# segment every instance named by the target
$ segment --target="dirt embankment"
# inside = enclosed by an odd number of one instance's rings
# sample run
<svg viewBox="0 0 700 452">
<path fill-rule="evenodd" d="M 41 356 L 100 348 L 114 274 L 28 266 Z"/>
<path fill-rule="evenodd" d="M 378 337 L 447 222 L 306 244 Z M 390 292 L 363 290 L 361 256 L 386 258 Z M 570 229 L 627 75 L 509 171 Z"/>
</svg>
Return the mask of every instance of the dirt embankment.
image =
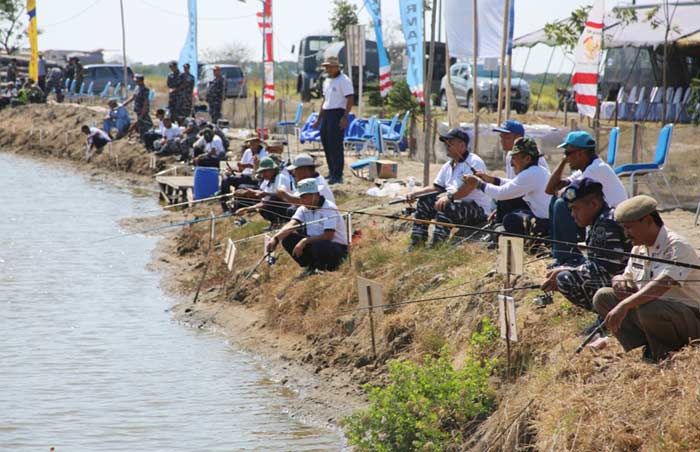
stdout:
<svg viewBox="0 0 700 452">
<path fill-rule="evenodd" d="M 194 325 L 218 329 L 238 343 L 271 358 L 272 373 L 301 396 L 297 413 L 320 416 L 334 422 L 365 403 L 361 384 L 385 382 L 387 361 L 394 358 L 416 359 L 425 354 L 435 354 L 447 344 L 457 365 L 462 361 L 470 335 L 480 328 L 483 317 L 497 318 L 495 295 L 489 291 L 503 287 L 503 278 L 494 274 L 495 254 L 472 242 L 457 248 L 406 252 L 408 225 L 372 216 L 354 215 L 354 230 L 362 232 L 352 246 L 350 260 L 334 273 L 300 278 L 300 269 L 283 252 L 273 267 L 264 262 L 255 268 L 262 254 L 262 239 L 240 242 L 233 273 L 224 267 L 222 243 L 259 234 L 266 224 L 256 220 L 239 229 L 226 220 L 217 221 L 215 238 L 210 245 L 208 223 L 180 230 L 161 242 L 155 257 L 155 267 L 167 270 L 166 287 L 184 297 L 174 310 L 176 316 Z M 639 351 L 625 354 L 615 340 L 604 352 L 572 353 L 581 340 L 579 333 L 594 317 L 573 307 L 559 296 L 545 309 L 536 309 L 530 301 L 537 291 L 517 291 L 519 341 L 512 346 L 509 368 L 505 344 L 498 340 L 487 352 L 500 361 L 492 382 L 497 391 L 497 406 L 462 447 L 469 450 L 565 450 L 588 451 L 611 450 L 700 450 L 699 425 L 696 418 L 700 404 L 699 349 L 686 349 L 661 366 L 641 363 Z M 60 146 L 63 131 L 52 132 L 57 146 L 39 144 L 24 137 L 32 125 L 57 123 L 76 129 L 82 121 L 102 115 L 64 106 L 50 107 L 40 106 L 1 112 L 0 121 L 16 126 L 14 134 L 4 126 L 0 134 L 0 146 L 28 153 L 80 160 L 83 150 L 76 140 L 71 151 Z M 455 296 L 434 301 L 393 306 L 376 317 L 377 357 L 372 356 L 368 312 L 358 309 L 357 275 L 382 283 L 385 303 L 392 304 L 420 299 Z M 357 181 L 337 188 L 338 204 L 347 209 L 372 204 L 362 194 L 369 185 Z M 132 161 L 127 171 L 143 175 L 152 173 L 141 150 L 124 143 L 123 157 Z M 532 262 L 514 282 L 515 287 L 539 282 L 544 274 L 545 261 Z M 672 227 L 692 237 L 692 213 L 676 211 L 664 215 Z M 91 162 L 89 168 L 114 168 L 107 155 Z M 191 296 L 202 281 L 202 291 L 195 305 Z M 203 216 L 209 213 L 208 206 L 187 214 Z"/>
</svg>

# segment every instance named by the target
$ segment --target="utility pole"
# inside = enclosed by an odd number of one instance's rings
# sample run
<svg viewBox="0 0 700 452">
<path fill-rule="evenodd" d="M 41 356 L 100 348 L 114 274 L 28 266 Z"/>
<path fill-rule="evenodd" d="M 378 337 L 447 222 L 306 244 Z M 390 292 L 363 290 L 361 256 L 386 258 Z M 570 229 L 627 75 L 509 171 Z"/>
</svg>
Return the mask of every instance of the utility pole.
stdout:
<svg viewBox="0 0 700 452">
<path fill-rule="evenodd" d="M 121 25 L 122 31 L 122 45 L 123 67 L 123 84 L 122 89 L 125 97 L 127 96 L 128 82 L 127 60 L 126 53 L 126 46 L 125 29 L 124 8 L 123 4 L 123 0 L 120 0 Z"/>
<path fill-rule="evenodd" d="M 427 77 L 424 81 L 425 121 L 426 127 L 424 146 L 424 165 L 423 180 L 424 186 L 429 186 L 429 176 L 431 156 L 431 151 L 432 119 L 431 115 L 432 111 L 431 99 L 432 95 L 432 79 L 434 71 L 435 37 L 436 26 L 437 4 L 438 0 L 433 0 L 431 12 L 431 35 L 429 51 Z"/>
</svg>

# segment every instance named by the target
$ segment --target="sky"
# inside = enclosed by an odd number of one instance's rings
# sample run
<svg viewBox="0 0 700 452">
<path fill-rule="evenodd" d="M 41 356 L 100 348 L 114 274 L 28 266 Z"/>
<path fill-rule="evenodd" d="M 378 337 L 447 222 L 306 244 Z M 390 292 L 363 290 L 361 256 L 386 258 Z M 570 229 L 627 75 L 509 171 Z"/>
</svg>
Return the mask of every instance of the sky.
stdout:
<svg viewBox="0 0 700 452">
<path fill-rule="evenodd" d="M 37 16 L 40 30 L 39 45 L 41 49 L 89 50 L 102 48 L 116 55 L 121 53 L 121 29 L 119 0 L 37 0 Z M 123 0 L 126 26 L 126 47 L 128 60 L 148 64 L 177 59 L 185 38 L 187 27 L 187 0 Z M 262 44 L 255 13 L 260 10 L 260 0 L 198 0 L 198 49 L 215 48 L 228 43 L 239 42 L 249 48 L 253 59 L 260 59 Z M 274 46 L 275 60 L 297 59 L 291 52 L 291 46 L 307 34 L 330 33 L 329 17 L 333 6 L 331 0 L 273 0 Z M 575 7 L 590 4 L 592 0 L 516 0 L 515 37 L 541 28 L 544 24 L 567 16 Z M 527 63 L 527 72 L 544 72 L 552 50 L 538 45 L 532 52 Z M 382 0 L 382 10 L 385 29 L 400 23 L 398 0 Z M 557 50 L 551 64 L 551 72 L 569 72 L 573 64 Z M 526 49 L 515 49 L 513 59 L 514 71 L 521 71 L 527 53 Z M 369 17 L 362 7 L 363 0 L 350 0 L 360 8 L 360 23 L 369 24 Z M 608 0 L 607 7 L 630 2 Z"/>
</svg>

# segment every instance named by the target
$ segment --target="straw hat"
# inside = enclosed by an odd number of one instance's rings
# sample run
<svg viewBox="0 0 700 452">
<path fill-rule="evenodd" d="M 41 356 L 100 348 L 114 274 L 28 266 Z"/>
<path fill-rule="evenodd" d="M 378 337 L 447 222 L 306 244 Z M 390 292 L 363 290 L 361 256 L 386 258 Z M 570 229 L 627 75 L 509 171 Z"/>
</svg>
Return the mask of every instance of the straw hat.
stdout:
<svg viewBox="0 0 700 452">
<path fill-rule="evenodd" d="M 338 57 L 334 56 L 328 56 L 330 57 L 326 57 L 326 58 L 321 64 L 322 67 L 333 66 L 342 67 L 342 66 L 339 61 Z"/>
</svg>

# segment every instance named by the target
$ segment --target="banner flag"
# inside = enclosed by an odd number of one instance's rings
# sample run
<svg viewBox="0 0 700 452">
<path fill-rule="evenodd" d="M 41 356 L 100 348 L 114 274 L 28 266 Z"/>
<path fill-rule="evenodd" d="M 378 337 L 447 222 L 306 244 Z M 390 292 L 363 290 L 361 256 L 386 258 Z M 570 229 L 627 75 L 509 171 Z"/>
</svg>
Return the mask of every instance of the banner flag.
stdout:
<svg viewBox="0 0 700 452">
<path fill-rule="evenodd" d="M 424 102 L 424 92 L 423 88 L 424 80 L 424 68 L 425 64 L 423 27 L 424 9 L 423 0 L 399 0 L 400 11 L 403 33 L 406 43 L 406 49 L 408 61 L 408 65 L 406 79 L 410 89 L 414 96 L 422 103 Z"/>
<path fill-rule="evenodd" d="M 572 83 L 579 114 L 593 118 L 595 115 L 598 101 L 597 96 L 598 72 L 602 52 L 605 5 L 604 0 L 596 0 L 589 14 L 582 34 L 574 51 L 575 61 L 575 66 L 572 78 Z"/>
<path fill-rule="evenodd" d="M 264 102 L 269 102 L 274 101 L 276 97 L 274 79 L 274 66 L 273 43 L 272 0 L 264 0 L 263 12 L 256 13 L 258 20 L 258 25 L 261 31 L 264 35 L 265 42 L 263 59 L 264 63 L 264 79 L 263 96 Z"/>
<path fill-rule="evenodd" d="M 449 46 L 450 56 L 460 59 L 468 59 L 472 57 L 473 49 L 473 5 L 471 0 L 445 0 L 443 14 L 447 39 Z M 504 17 L 504 1 L 484 0 L 478 0 L 477 7 L 479 28 L 478 33 L 478 58 L 500 58 L 502 44 Z M 514 10 L 511 8 L 511 19 Z"/>
<path fill-rule="evenodd" d="M 391 75 L 391 67 L 387 52 L 383 42 L 383 38 L 381 14 L 381 7 L 380 0 L 365 0 L 365 5 L 372 19 L 375 31 L 375 35 L 379 60 L 380 84 L 380 93 L 382 97 L 386 97 L 388 94 L 392 86 Z"/>
<path fill-rule="evenodd" d="M 190 71 L 195 80 L 195 90 L 197 89 L 198 73 L 198 56 L 197 33 L 197 0 L 188 0 L 188 33 L 183 47 L 180 53 L 178 64 L 179 68 L 182 70 L 184 64 L 189 63 L 190 67 Z"/>
<path fill-rule="evenodd" d="M 38 81 L 38 32 L 36 12 L 36 0 L 27 0 L 26 7 L 28 18 L 28 34 L 31 50 L 31 56 L 29 66 L 29 78 L 36 82 Z"/>
</svg>

